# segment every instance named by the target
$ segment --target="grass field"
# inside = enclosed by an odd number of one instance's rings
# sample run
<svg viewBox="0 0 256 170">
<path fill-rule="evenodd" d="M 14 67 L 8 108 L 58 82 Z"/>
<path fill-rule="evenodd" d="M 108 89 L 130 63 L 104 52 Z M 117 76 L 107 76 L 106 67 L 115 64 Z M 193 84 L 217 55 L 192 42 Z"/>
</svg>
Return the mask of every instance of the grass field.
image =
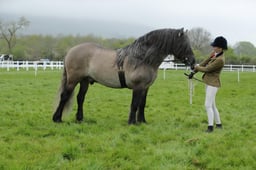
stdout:
<svg viewBox="0 0 256 170">
<path fill-rule="evenodd" d="M 255 88 L 256 80 L 256 73 L 250 73 L 246 72 L 240 73 L 240 82 L 237 83 L 237 72 L 222 72 L 222 86 L 217 95 L 217 103 L 224 128 L 220 130 L 216 129 L 212 134 L 205 133 L 207 125 L 207 118 L 204 107 L 204 84 L 194 81 L 195 87 L 195 92 L 192 105 L 189 105 L 188 82 L 183 75 L 183 71 L 166 71 L 166 80 L 163 80 L 162 71 L 159 72 L 158 78 L 150 89 L 145 112 L 148 124 L 127 126 L 128 113 L 131 97 L 131 91 L 124 89 L 120 90 L 107 88 L 97 84 L 90 86 L 84 107 L 85 113 L 85 120 L 80 124 L 75 123 L 75 115 L 76 105 L 74 105 L 72 113 L 65 115 L 61 124 L 52 123 L 53 108 L 61 76 L 61 71 L 39 70 L 36 76 L 33 71 L 12 71 L 0 70 L 0 170 L 24 169 L 28 170 L 41 169 L 62 169 L 121 170 L 128 170 L 213 169 L 235 169 L 252 170 L 256 168 L 256 122 L 255 107 L 256 92 Z"/>
</svg>

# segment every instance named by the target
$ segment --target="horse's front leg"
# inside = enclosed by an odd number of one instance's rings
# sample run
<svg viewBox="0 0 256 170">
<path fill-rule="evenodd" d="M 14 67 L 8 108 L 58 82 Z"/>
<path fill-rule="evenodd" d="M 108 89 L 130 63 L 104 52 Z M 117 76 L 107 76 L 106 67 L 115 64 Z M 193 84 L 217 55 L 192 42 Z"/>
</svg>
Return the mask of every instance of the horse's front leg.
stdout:
<svg viewBox="0 0 256 170">
<path fill-rule="evenodd" d="M 88 89 L 89 83 L 88 79 L 83 79 L 80 83 L 80 87 L 79 92 L 77 96 L 77 100 L 78 108 L 76 116 L 77 121 L 79 122 L 83 120 L 83 105 L 86 93 Z"/>
<path fill-rule="evenodd" d="M 139 108 L 137 118 L 138 122 L 145 123 L 146 123 L 144 112 L 145 107 L 146 103 L 146 99 L 148 91 L 148 89 L 147 89 L 143 91 L 141 99 L 139 106 Z"/>
<path fill-rule="evenodd" d="M 129 117 L 128 124 L 135 124 L 136 122 L 136 114 L 138 107 L 140 103 L 143 92 L 143 90 L 133 90 L 132 100 L 130 108 L 130 113 Z"/>
</svg>

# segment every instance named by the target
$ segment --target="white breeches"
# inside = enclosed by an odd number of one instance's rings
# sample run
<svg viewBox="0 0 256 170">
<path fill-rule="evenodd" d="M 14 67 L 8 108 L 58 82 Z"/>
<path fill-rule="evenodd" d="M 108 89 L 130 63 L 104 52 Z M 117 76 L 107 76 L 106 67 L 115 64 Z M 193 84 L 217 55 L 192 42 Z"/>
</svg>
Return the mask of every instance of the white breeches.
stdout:
<svg viewBox="0 0 256 170">
<path fill-rule="evenodd" d="M 208 118 L 208 124 L 209 126 L 213 126 L 214 122 L 214 118 L 215 119 L 215 123 L 217 124 L 221 124 L 221 122 L 219 112 L 216 106 L 215 100 L 216 94 L 218 90 L 218 88 L 216 87 L 211 86 L 207 85 L 206 86 L 206 92 L 205 103 L 205 107 L 207 112 Z"/>
</svg>

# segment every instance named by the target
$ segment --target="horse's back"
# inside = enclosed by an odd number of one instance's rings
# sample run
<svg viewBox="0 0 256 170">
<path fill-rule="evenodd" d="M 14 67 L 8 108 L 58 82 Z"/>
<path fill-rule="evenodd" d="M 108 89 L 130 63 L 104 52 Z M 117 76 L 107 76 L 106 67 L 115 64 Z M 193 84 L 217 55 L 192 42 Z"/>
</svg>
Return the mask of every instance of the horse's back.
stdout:
<svg viewBox="0 0 256 170">
<path fill-rule="evenodd" d="M 65 61 L 72 60 L 76 58 L 82 58 L 80 57 L 86 58 L 84 57 L 89 57 L 99 49 L 102 48 L 100 45 L 93 43 L 82 43 L 84 44 L 80 44 L 73 47 L 69 50 L 65 58 Z"/>
<path fill-rule="evenodd" d="M 117 68 L 115 65 L 116 55 L 116 51 L 111 49 L 107 49 L 97 44 L 93 43 L 84 43 L 76 46 L 70 49 L 65 58 L 65 68 L 68 75 L 70 81 L 79 82 L 82 78 L 87 77 L 89 77 L 93 79 L 98 82 L 107 86 L 115 87 L 119 85 L 118 75 L 117 72 Z M 117 76 L 112 76 L 115 75 Z"/>
</svg>

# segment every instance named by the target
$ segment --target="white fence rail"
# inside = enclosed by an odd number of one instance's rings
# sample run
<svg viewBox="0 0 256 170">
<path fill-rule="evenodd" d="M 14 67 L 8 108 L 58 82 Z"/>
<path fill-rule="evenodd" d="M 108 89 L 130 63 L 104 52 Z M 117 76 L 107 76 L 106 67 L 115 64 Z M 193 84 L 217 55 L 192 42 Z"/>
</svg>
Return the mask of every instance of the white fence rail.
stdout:
<svg viewBox="0 0 256 170">
<path fill-rule="evenodd" d="M 53 70 L 54 69 L 62 69 L 63 67 L 63 61 L 0 61 L 0 68 L 3 68 L 7 70 L 8 72 L 10 69 L 14 69 L 18 71 L 21 69 L 29 70 L 30 69 L 39 70 L 37 69 L 42 69 L 44 70 L 49 69 Z M 224 70 L 227 71 L 231 71 L 252 72 L 256 72 L 256 65 L 232 65 L 228 64 L 224 66 Z M 165 61 L 160 65 L 159 69 L 163 69 L 164 70 L 168 69 L 177 70 L 184 70 L 188 68 L 183 64 L 170 62 L 165 62 Z"/>
<path fill-rule="evenodd" d="M 0 61 L 0 68 L 6 68 L 8 72 L 11 69 L 16 69 L 18 72 L 21 69 L 29 70 L 30 69 L 38 70 L 40 68 L 44 70 L 49 69 L 59 69 L 63 68 L 63 62 L 61 61 Z"/>
<path fill-rule="evenodd" d="M 226 71 L 233 71 L 250 72 L 256 72 L 256 65 L 237 65 L 225 64 L 223 70 Z M 169 62 L 164 62 L 160 65 L 159 69 L 164 69 L 164 70 L 168 69 L 179 70 L 190 69 L 188 68 L 184 64 Z"/>
<path fill-rule="evenodd" d="M 254 65 L 232 65 L 228 64 L 230 65 L 225 65 L 224 68 L 224 70 L 229 71 L 236 71 L 238 70 L 242 72 L 255 72 L 256 70 L 256 66 Z"/>
</svg>

